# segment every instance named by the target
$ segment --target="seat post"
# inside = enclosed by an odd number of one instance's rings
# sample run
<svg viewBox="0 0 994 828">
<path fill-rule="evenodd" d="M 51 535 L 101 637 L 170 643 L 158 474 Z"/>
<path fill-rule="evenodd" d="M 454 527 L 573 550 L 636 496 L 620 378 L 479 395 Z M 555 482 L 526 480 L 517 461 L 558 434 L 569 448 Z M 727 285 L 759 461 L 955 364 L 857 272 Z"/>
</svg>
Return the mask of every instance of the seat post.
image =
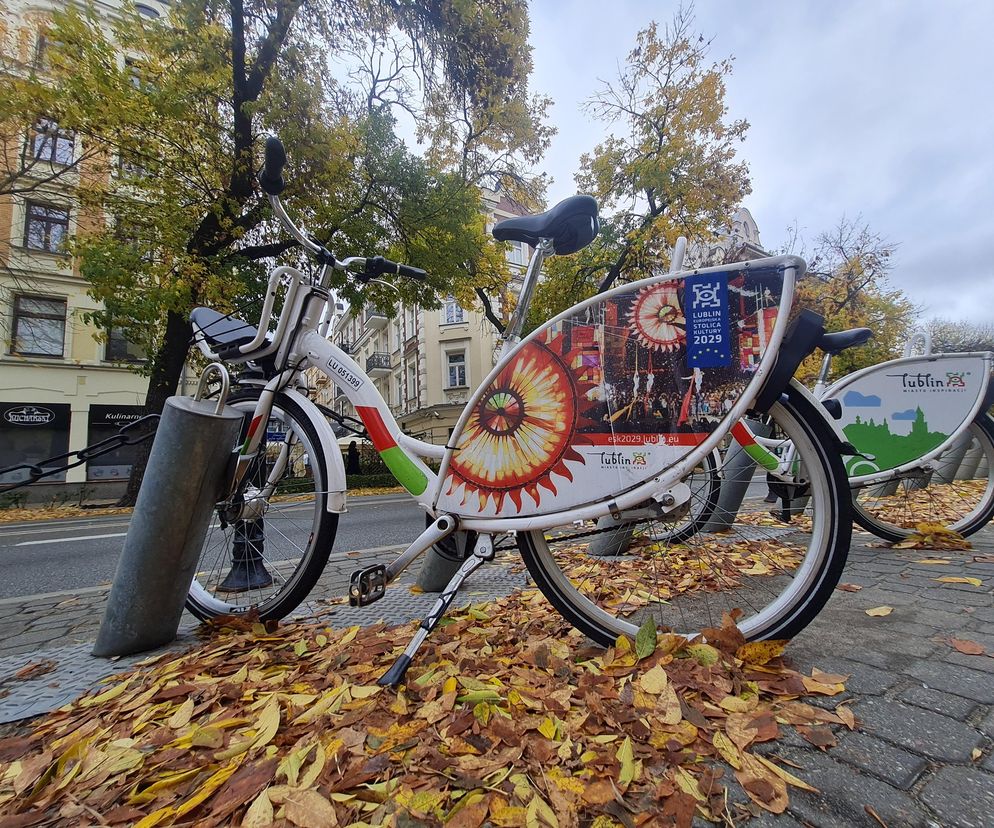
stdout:
<svg viewBox="0 0 994 828">
<path fill-rule="evenodd" d="M 517 304 L 503 336 L 503 342 L 500 354 L 500 359 L 504 357 L 520 340 L 529 305 L 531 301 L 545 257 L 553 250 L 552 239 L 541 239 L 530 260 L 524 277 Z"/>
<path fill-rule="evenodd" d="M 822 394 L 828 385 L 828 381 L 832 360 L 832 353 L 826 352 L 824 356 L 819 374 L 813 391 L 813 395 L 820 400 Z"/>
</svg>

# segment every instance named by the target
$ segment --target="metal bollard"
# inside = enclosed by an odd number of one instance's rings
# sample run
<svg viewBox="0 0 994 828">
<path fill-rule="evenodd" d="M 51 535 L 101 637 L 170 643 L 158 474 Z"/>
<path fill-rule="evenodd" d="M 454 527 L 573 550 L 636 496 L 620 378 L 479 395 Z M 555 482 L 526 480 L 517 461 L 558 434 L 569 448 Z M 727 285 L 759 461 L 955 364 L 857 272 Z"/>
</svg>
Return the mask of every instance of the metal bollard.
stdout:
<svg viewBox="0 0 994 828">
<path fill-rule="evenodd" d="M 719 497 L 714 512 L 702 531 L 707 532 L 718 532 L 729 529 L 734 522 L 754 476 L 757 464 L 745 451 L 738 442 L 733 441 L 727 451 L 722 465 L 723 475 L 719 492 Z M 768 425 L 754 420 L 747 420 L 749 427 L 757 436 L 768 436 L 772 430 Z"/>
<path fill-rule="evenodd" d="M 956 473 L 955 480 L 972 480 L 984 475 L 978 475 L 979 468 L 984 456 L 983 446 L 971 438 L 971 442 Z"/>
<path fill-rule="evenodd" d="M 174 396 L 166 400 L 106 607 L 93 654 L 105 658 L 150 650 L 174 640 L 213 511 L 228 481 L 232 451 L 238 440 L 244 415 L 224 405 L 228 387 L 227 372 L 217 363 L 205 369 L 196 398 Z M 200 400 L 208 372 L 219 369 L 222 373 L 222 393 L 218 402 Z"/>
<path fill-rule="evenodd" d="M 958 475 L 960 467 L 970 447 L 972 440 L 972 435 L 968 431 L 957 439 L 952 446 L 935 461 L 937 465 L 934 475 L 940 483 L 950 483 L 956 479 L 960 479 Z"/>
</svg>

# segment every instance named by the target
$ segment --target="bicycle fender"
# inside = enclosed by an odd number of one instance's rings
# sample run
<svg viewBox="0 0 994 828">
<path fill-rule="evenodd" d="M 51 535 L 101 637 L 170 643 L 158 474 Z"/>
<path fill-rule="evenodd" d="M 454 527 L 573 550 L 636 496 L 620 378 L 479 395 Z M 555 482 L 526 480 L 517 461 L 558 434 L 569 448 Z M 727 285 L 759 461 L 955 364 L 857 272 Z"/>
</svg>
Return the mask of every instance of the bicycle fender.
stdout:
<svg viewBox="0 0 994 828">
<path fill-rule="evenodd" d="M 280 393 L 293 399 L 305 413 L 317 433 L 321 446 L 321 450 L 326 462 L 328 478 L 327 512 L 342 513 L 347 512 L 346 501 L 346 477 L 343 457 L 336 438 L 326 418 L 309 398 L 294 389 L 285 389 Z"/>
<path fill-rule="evenodd" d="M 845 434 L 839 424 L 824 407 L 822 403 L 815 397 L 809 389 L 795 378 L 791 378 L 789 384 L 792 390 L 807 399 L 814 407 L 830 429 L 838 442 L 838 448 L 851 447 Z M 848 453 L 843 450 L 843 454 Z"/>
</svg>

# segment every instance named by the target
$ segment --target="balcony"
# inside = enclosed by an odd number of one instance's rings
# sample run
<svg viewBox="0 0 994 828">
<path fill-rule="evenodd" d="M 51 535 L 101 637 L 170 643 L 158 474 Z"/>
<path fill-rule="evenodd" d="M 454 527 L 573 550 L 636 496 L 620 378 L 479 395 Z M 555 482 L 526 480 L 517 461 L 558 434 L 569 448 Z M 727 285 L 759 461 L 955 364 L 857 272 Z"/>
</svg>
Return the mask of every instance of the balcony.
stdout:
<svg viewBox="0 0 994 828">
<path fill-rule="evenodd" d="M 382 352 L 374 352 L 367 357 L 365 369 L 367 374 L 371 377 L 383 377 L 389 375 L 392 371 L 390 354 Z"/>
<path fill-rule="evenodd" d="M 386 327 L 389 320 L 385 314 L 373 308 L 367 308 L 364 313 L 364 323 L 366 328 L 372 330 L 381 330 Z"/>
</svg>

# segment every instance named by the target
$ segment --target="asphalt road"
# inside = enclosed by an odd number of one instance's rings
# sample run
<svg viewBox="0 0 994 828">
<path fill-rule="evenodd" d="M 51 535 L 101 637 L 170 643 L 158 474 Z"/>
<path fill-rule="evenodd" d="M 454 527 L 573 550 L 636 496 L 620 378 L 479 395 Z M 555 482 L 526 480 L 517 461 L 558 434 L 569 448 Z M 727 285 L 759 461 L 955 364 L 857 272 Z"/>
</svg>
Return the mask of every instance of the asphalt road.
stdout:
<svg viewBox="0 0 994 828">
<path fill-rule="evenodd" d="M 112 516 L 0 525 L 0 599 L 92 587 L 112 581 L 128 527 L 128 515 Z M 413 540 L 424 527 L 424 514 L 408 496 L 398 495 L 349 498 L 349 513 L 341 516 L 333 554 L 405 543 Z M 273 532 L 279 532 L 281 525 L 273 517 L 268 523 Z M 305 516 L 310 512 L 304 504 L 293 509 Z M 297 531 L 286 530 L 300 541 L 295 521 L 288 521 Z"/>
</svg>

